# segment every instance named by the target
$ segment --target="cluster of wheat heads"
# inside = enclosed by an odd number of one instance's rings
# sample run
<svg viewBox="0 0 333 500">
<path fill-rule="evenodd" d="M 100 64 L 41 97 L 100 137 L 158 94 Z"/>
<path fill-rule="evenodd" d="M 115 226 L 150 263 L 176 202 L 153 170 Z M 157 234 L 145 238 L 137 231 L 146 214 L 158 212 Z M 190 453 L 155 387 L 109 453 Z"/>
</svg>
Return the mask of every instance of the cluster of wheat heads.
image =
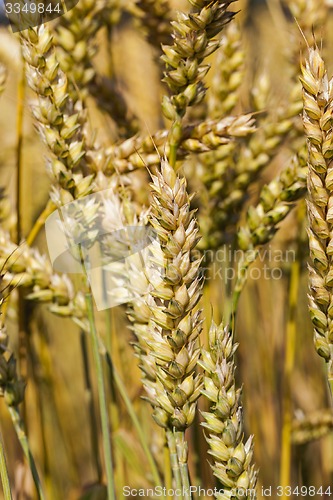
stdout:
<svg viewBox="0 0 333 500">
<path fill-rule="evenodd" d="M 205 498 L 248 500 L 261 498 L 266 487 L 285 497 L 296 488 L 306 496 L 328 494 L 333 462 L 331 446 L 332 418 L 333 315 L 331 163 L 333 158 L 332 81 L 328 78 L 323 55 L 329 46 L 330 10 L 325 0 L 269 2 L 269 11 L 240 0 L 136 1 L 80 0 L 75 8 L 53 21 L 12 34 L 3 28 L 0 35 L 18 57 L 12 61 L 5 48 L 0 50 L 0 92 L 4 145 L 0 160 L 4 172 L 0 194 L 0 381 L 1 404 L 0 469 L 4 500 L 15 498 L 85 499 L 145 496 L 188 499 Z M 60 270 L 45 246 L 44 223 L 51 255 L 60 231 L 67 240 L 70 266 Z M 149 266 L 139 245 L 144 230 L 151 238 Z M 267 47 L 267 24 L 275 31 L 276 47 Z M 316 44 L 312 31 L 320 28 L 325 34 L 321 50 Z M 280 72 L 266 61 L 273 55 L 282 63 Z M 313 331 L 316 350 L 326 363 L 322 364 L 309 342 Z M 15 182 L 9 182 L 8 165 L 15 171 Z M 105 263 L 107 270 L 95 269 L 92 262 Z M 59 214 L 56 226 L 48 225 Z"/>
</svg>

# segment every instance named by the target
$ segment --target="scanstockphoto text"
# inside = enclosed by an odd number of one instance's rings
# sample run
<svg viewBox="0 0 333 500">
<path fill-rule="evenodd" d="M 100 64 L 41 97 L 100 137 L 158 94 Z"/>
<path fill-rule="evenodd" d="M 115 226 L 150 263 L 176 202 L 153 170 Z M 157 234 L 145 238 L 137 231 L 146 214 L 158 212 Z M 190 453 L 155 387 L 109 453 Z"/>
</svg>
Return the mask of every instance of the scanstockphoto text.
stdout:
<svg viewBox="0 0 333 500">
<path fill-rule="evenodd" d="M 160 498 L 165 498 L 169 497 L 176 498 L 191 497 L 194 493 L 197 497 L 201 497 L 205 498 L 210 497 L 216 498 L 217 494 L 222 494 L 226 491 L 222 488 L 204 488 L 200 486 L 194 486 L 179 488 L 168 488 L 164 486 L 156 486 L 153 488 L 133 488 L 129 485 L 123 486 L 123 496 L 126 497 Z M 240 487 L 232 490 L 232 493 L 238 496 L 242 496 L 245 498 L 252 498 L 256 494 L 254 489 Z"/>
<path fill-rule="evenodd" d="M 237 498 L 256 498 L 256 493 L 258 493 L 255 489 L 239 487 L 226 490 L 223 488 L 204 488 L 200 486 L 191 486 L 188 488 L 167 488 L 164 486 L 156 486 L 153 488 L 135 488 L 128 485 L 123 486 L 123 497 L 163 498 L 170 497 L 174 498 L 188 496 L 193 494 L 198 498 L 208 498 L 212 497 L 216 498 L 217 494 L 222 494 L 228 492 L 229 495 L 233 495 Z M 333 494 L 333 490 L 331 486 L 318 486 L 308 485 L 284 486 L 278 485 L 275 487 L 262 485 L 260 492 L 263 497 L 271 497 L 275 498 L 284 497 L 292 498 L 301 497 L 305 497 L 330 498 Z"/>
</svg>

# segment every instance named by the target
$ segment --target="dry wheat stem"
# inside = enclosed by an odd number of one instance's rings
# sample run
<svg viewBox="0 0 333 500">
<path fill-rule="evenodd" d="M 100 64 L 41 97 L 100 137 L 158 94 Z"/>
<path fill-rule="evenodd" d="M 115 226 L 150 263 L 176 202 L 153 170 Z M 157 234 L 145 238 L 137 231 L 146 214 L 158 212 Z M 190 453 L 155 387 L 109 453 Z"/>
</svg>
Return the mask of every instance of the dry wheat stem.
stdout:
<svg viewBox="0 0 333 500">
<path fill-rule="evenodd" d="M 0 433 L 0 469 L 1 479 L 4 495 L 4 500 L 12 500 L 12 498 L 9 478 L 8 473 L 6 457 L 4 448 L 2 435 Z"/>
</svg>

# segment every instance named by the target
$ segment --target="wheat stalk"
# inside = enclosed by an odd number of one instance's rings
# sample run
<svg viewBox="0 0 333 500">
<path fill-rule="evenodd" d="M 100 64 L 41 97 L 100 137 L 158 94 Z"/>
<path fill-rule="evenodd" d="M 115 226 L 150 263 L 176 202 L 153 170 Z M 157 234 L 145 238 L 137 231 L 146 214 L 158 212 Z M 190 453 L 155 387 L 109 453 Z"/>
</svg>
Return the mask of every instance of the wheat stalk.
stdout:
<svg viewBox="0 0 333 500">
<path fill-rule="evenodd" d="M 30 28 L 21 33 L 23 55 L 27 65 L 27 77 L 29 85 L 37 95 L 38 105 L 33 107 L 33 113 L 37 123 L 37 127 L 51 155 L 49 159 L 48 170 L 53 179 L 53 186 L 51 196 L 56 205 L 61 205 L 88 194 L 92 191 L 92 183 L 95 171 L 98 170 L 98 161 L 96 153 L 88 147 L 89 142 L 84 129 L 86 118 L 83 103 L 78 97 L 72 99 L 68 93 L 68 79 L 64 72 L 60 69 L 54 48 L 52 35 L 46 25 L 42 25 L 36 29 Z"/>
<path fill-rule="evenodd" d="M 166 118 L 173 121 L 169 136 L 170 152 L 169 157 L 172 167 L 176 163 L 177 151 L 182 134 L 182 120 L 188 107 L 200 103 L 205 95 L 206 91 L 203 81 L 211 66 L 204 64 L 206 58 L 220 47 L 220 41 L 214 37 L 234 18 L 234 13 L 227 10 L 230 5 L 234 0 L 221 1 L 217 0 L 212 1 L 202 0 L 189 0 L 194 9 L 188 15 L 182 12 L 178 13 L 178 20 L 173 22 L 173 45 L 163 46 L 164 54 L 161 58 L 166 65 L 166 70 L 164 79 L 171 91 L 171 97 L 165 95 L 162 102 L 162 110 Z"/>
<path fill-rule="evenodd" d="M 308 194 L 309 240 L 311 263 L 309 270 L 310 290 L 309 294 L 311 319 L 314 327 L 314 342 L 318 354 L 323 357 L 328 364 L 328 379 L 333 387 L 333 341 L 331 316 L 332 284 L 330 278 L 332 265 L 331 260 L 331 236 L 333 220 L 331 214 L 332 195 L 331 193 L 333 186 L 331 182 L 332 132 L 333 81 L 328 79 L 325 64 L 320 54 L 318 46 L 309 47 L 305 65 L 301 65 L 302 75 L 301 80 L 303 87 L 303 121 L 305 133 L 307 138 L 309 170 L 308 179 Z"/>
<path fill-rule="evenodd" d="M 70 10 L 65 16 L 60 16 L 57 20 L 52 32 L 54 35 L 54 44 L 56 48 L 56 55 L 62 70 L 66 75 L 69 81 L 68 90 L 72 99 L 77 100 L 79 91 L 79 97 L 81 100 L 86 98 L 89 93 L 89 86 L 95 76 L 95 70 L 93 66 L 93 58 L 97 51 L 96 35 L 101 28 L 101 23 L 108 3 L 104 0 L 80 0 L 74 8 Z"/>
<path fill-rule="evenodd" d="M 297 21 L 303 33 L 307 36 L 311 36 L 314 30 L 318 28 L 322 29 L 325 24 L 327 20 L 328 14 L 328 3 L 324 0 L 283 0 L 284 3 L 289 10 L 292 15 Z"/>
<path fill-rule="evenodd" d="M 244 430 L 243 413 L 241 403 L 241 389 L 236 389 L 235 377 L 234 354 L 238 345 L 233 343 L 233 336 L 229 329 L 212 322 L 209 333 L 209 350 L 202 349 L 202 356 L 198 363 L 204 369 L 204 388 L 201 393 L 207 398 L 211 405 L 210 410 L 202 413 L 204 419 L 203 426 L 208 432 L 206 439 L 209 446 L 208 453 L 213 457 L 214 462 L 211 466 L 214 474 L 218 479 L 223 487 L 223 492 L 216 495 L 219 500 L 226 500 L 232 498 L 236 500 L 255 499 L 257 495 L 255 491 L 257 476 L 254 465 L 252 465 L 253 445 L 253 436 L 249 437 L 247 441 L 244 440 Z"/>
<path fill-rule="evenodd" d="M 255 129 L 254 124 L 254 120 L 251 114 L 234 116 L 229 116 L 225 118 L 217 120 L 208 119 L 200 123 L 189 125 L 183 127 L 178 147 L 177 154 L 177 159 L 185 159 L 192 153 L 201 153 L 214 150 L 225 144 L 235 141 L 239 137 L 244 137 L 253 133 Z M 105 152 L 109 159 L 109 163 L 105 163 L 105 174 L 109 175 L 115 171 L 125 174 L 140 168 L 151 167 L 159 165 L 161 155 L 165 154 L 170 156 L 170 144 L 166 142 L 169 135 L 169 131 L 163 128 L 152 135 L 137 135 L 130 138 L 117 144 L 107 147 Z"/>
<path fill-rule="evenodd" d="M 190 209 L 190 198 L 186 190 L 186 180 L 178 177 L 166 160 L 162 160 L 160 173 L 153 177 L 150 223 L 158 235 L 162 250 L 161 261 L 158 263 L 164 271 L 161 284 L 151 293 L 152 303 L 148 305 L 151 314 L 149 347 L 150 355 L 156 363 L 159 389 L 155 395 L 151 393 L 148 383 L 146 387 L 151 404 L 155 407 L 154 417 L 160 426 L 185 430 L 193 421 L 197 399 L 199 395 L 200 379 L 194 372 L 199 353 L 196 347 L 196 341 L 201 330 L 200 312 L 193 312 L 200 297 L 202 284 L 199 275 L 200 259 L 192 260 L 191 253 L 198 240 L 198 230 L 194 214 Z"/>
<path fill-rule="evenodd" d="M 207 101 L 209 116 L 217 119 L 232 113 L 237 104 L 239 97 L 239 90 L 244 77 L 245 52 L 243 48 L 240 25 L 236 20 L 228 25 L 224 32 L 221 41 L 221 47 L 216 56 L 214 71 L 210 92 L 207 96 Z"/>
<path fill-rule="evenodd" d="M 194 260 L 191 254 L 198 240 L 198 230 L 194 214 L 190 209 L 190 197 L 187 192 L 185 179 L 178 177 L 166 160 L 162 160 L 160 172 L 153 176 L 151 209 L 149 220 L 158 237 L 160 249 L 155 256 L 159 269 L 163 269 L 160 283 L 156 285 L 145 300 L 134 301 L 130 315 L 137 336 L 136 351 L 139 357 L 147 399 L 153 407 L 153 417 L 157 424 L 165 429 L 169 447 L 171 460 L 177 487 L 182 485 L 188 492 L 189 484 L 187 465 L 188 452 L 184 434 L 185 429 L 191 425 L 194 419 L 197 400 L 200 394 L 201 376 L 194 374 L 200 350 L 195 346 L 201 330 L 200 312 L 193 312 L 200 297 L 202 284 L 199 275 L 200 260 Z"/>
<path fill-rule="evenodd" d="M 293 207 L 295 202 L 304 196 L 306 189 L 306 180 L 307 168 L 305 164 L 304 156 L 301 151 L 297 156 L 293 157 L 289 165 L 274 179 L 267 185 L 262 188 L 260 195 L 260 201 L 257 206 L 250 207 L 247 214 L 246 224 L 240 228 L 237 236 L 239 248 L 244 252 L 237 266 L 237 278 L 234 290 L 233 303 L 233 313 L 235 313 L 238 305 L 239 298 L 247 279 L 247 270 L 251 263 L 255 261 L 262 245 L 268 243 L 274 236 L 278 228 L 278 224 L 289 214 Z"/>
<path fill-rule="evenodd" d="M 171 36 L 172 28 L 170 23 L 172 19 L 170 14 L 171 8 L 168 0 L 138 0 L 135 4 L 138 9 L 137 17 L 139 18 L 142 29 L 149 43 L 155 48 L 160 49 L 162 44 L 169 44 L 171 41 Z"/>
<path fill-rule="evenodd" d="M 292 439 L 294 444 L 302 445 L 318 439 L 332 432 L 333 426 L 333 413 L 331 409 L 321 409 L 313 411 L 309 414 L 305 415 L 297 415 L 292 424 Z"/>
</svg>

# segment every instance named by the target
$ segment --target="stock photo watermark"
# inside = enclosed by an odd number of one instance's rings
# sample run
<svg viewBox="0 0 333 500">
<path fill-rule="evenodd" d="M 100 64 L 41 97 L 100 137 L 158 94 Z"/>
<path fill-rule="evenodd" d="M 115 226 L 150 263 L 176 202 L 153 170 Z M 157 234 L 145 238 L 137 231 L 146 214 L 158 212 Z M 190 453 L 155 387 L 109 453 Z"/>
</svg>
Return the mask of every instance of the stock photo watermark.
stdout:
<svg viewBox="0 0 333 500">
<path fill-rule="evenodd" d="M 245 488 L 241 487 L 228 490 L 221 488 L 204 488 L 200 486 L 191 486 L 188 488 L 167 488 L 164 486 L 157 486 L 153 488 L 133 488 L 127 485 L 123 487 L 123 497 L 130 497 L 159 498 L 177 498 L 194 495 L 198 498 L 216 498 L 217 495 L 227 494 L 229 498 L 240 498 L 249 499 L 256 498 L 257 490 L 250 488 Z M 333 493 L 333 488 L 330 486 L 314 486 L 310 485 L 294 486 L 283 486 L 277 485 L 276 487 L 270 486 L 262 486 L 260 492 L 262 497 L 271 497 L 275 498 L 284 497 L 314 497 L 329 498 Z"/>
<path fill-rule="evenodd" d="M 2 18 L 6 18 L 11 26 L 12 32 L 18 32 L 30 28 L 34 28 L 63 15 L 75 7 L 79 0 L 1 0 L 1 10 Z"/>
<path fill-rule="evenodd" d="M 45 225 L 47 242 L 50 259 L 54 270 L 66 274 L 86 274 L 90 284 L 97 309 L 102 310 L 143 298 L 163 281 L 164 272 L 162 251 L 156 234 L 154 230 L 139 220 L 132 224 L 127 224 L 122 213 L 120 201 L 114 194 L 112 190 L 103 190 L 67 204 L 52 213 L 48 218 Z"/>
<path fill-rule="evenodd" d="M 167 488 L 164 486 L 157 486 L 153 488 L 142 488 L 136 489 L 129 486 L 123 486 L 123 497 L 164 498 L 184 498 L 182 497 L 192 498 L 192 495 L 196 495 L 196 497 L 211 498 L 209 497 L 216 498 L 217 495 L 225 493 L 225 489 L 213 488 L 204 488 L 200 486 L 191 486 L 187 488 Z M 234 495 L 238 498 L 254 498 L 255 493 L 254 489 L 240 487 L 227 491 Z"/>
<path fill-rule="evenodd" d="M 281 250 L 276 248 L 269 244 L 259 252 L 255 250 L 249 250 L 245 251 L 238 249 L 234 249 L 231 245 L 227 245 L 217 250 L 205 250 L 201 255 L 198 250 L 194 250 L 194 254 L 197 259 L 203 254 L 203 261 L 202 272 L 205 276 L 205 280 L 214 279 L 219 279 L 225 283 L 234 281 L 237 276 L 239 264 L 243 262 L 250 262 L 250 265 L 244 267 L 244 273 L 248 279 L 253 281 L 264 280 L 279 280 L 283 278 L 284 272 L 284 268 L 296 260 L 296 253 L 294 249 Z"/>
<path fill-rule="evenodd" d="M 152 290 L 157 289 L 166 277 L 177 283 L 178 276 L 171 274 L 180 272 L 176 266 L 166 266 L 160 242 L 154 230 L 143 220 L 135 220 L 128 224 L 122 211 L 121 203 L 111 190 L 104 190 L 69 203 L 55 211 L 48 217 L 45 225 L 48 248 L 52 266 L 55 271 L 67 274 L 85 274 L 89 281 L 97 309 L 102 310 L 133 301 L 143 300 Z M 260 252 L 245 252 L 226 246 L 216 251 L 199 252 L 195 249 L 191 258 L 195 260 L 202 259 L 201 273 L 205 280 L 218 279 L 225 283 L 235 280 L 239 271 L 239 263 L 245 261 L 253 263 L 244 270 L 250 280 L 280 280 L 283 276 L 283 265 L 295 261 L 296 255 L 293 249 L 284 251 L 268 246 Z"/>
</svg>

